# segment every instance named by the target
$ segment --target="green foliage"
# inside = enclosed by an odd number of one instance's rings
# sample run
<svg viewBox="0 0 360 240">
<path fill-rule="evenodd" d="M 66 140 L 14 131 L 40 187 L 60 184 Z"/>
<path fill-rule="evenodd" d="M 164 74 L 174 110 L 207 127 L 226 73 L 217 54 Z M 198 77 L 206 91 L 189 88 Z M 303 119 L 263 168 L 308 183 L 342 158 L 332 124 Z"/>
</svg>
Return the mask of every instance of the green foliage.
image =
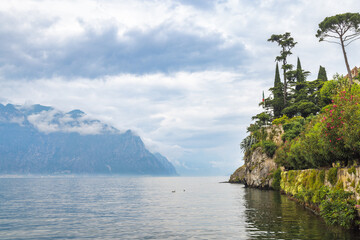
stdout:
<svg viewBox="0 0 360 240">
<path fill-rule="evenodd" d="M 272 122 L 273 125 L 277 125 L 284 124 L 288 119 L 289 118 L 285 115 L 282 116 L 282 117 L 274 119 Z"/>
<path fill-rule="evenodd" d="M 360 159 L 360 88 L 355 83 L 350 90 L 343 90 L 333 97 L 332 103 L 323 109 L 321 114 L 313 118 L 304 126 L 302 130 L 299 124 L 290 124 L 289 128 L 285 122 L 284 126 L 285 133 L 283 139 L 291 142 L 279 148 L 276 154 L 277 162 L 294 169 L 298 169 L 322 167 L 329 167 L 332 163 L 339 162 L 345 167 L 355 159 Z"/>
<path fill-rule="evenodd" d="M 279 167 L 273 174 L 273 178 L 272 187 L 274 190 L 280 190 L 281 174 L 281 170 Z"/>
<path fill-rule="evenodd" d="M 249 151 L 253 145 L 257 142 L 256 138 L 252 135 L 247 136 L 245 139 L 244 138 L 240 145 L 240 147 L 243 151 L 245 153 Z"/>
<path fill-rule="evenodd" d="M 297 68 L 295 74 L 296 84 L 295 91 L 298 91 L 300 90 L 305 86 L 301 83 L 305 82 L 305 76 L 301 66 L 301 63 L 299 57 L 297 59 Z"/>
<path fill-rule="evenodd" d="M 319 68 L 318 75 L 317 79 L 319 80 L 326 81 L 328 80 L 325 68 L 321 66 Z"/>
<path fill-rule="evenodd" d="M 291 104 L 291 105 L 283 109 L 282 113 L 290 117 L 291 118 L 297 114 L 298 112 L 297 105 L 293 104 Z"/>
<path fill-rule="evenodd" d="M 285 108 L 282 112 L 290 117 L 292 117 L 299 114 L 303 117 L 305 118 L 309 116 L 311 114 L 316 114 L 320 109 L 316 104 L 310 101 L 306 100 L 301 100 L 297 102 L 296 102 Z"/>
<path fill-rule="evenodd" d="M 309 101 L 303 100 L 297 104 L 297 110 L 301 115 L 301 116 L 305 118 L 309 116 L 311 113 L 315 114 L 320 110 L 318 106 L 315 105 L 315 103 Z"/>
<path fill-rule="evenodd" d="M 326 223 L 332 225 L 340 225 L 340 226 L 348 229 L 353 227 L 357 213 L 355 206 L 356 201 L 352 199 L 353 193 L 342 190 L 334 190 L 336 191 L 331 191 L 327 194 L 326 199 L 322 200 L 320 207 L 320 212 L 321 216 L 325 219 Z"/>
<path fill-rule="evenodd" d="M 268 157 L 272 158 L 274 155 L 277 148 L 277 145 L 272 141 L 264 141 L 262 142 L 262 146 L 264 150 L 264 151 Z"/>
<path fill-rule="evenodd" d="M 337 174 L 338 170 L 335 166 L 334 168 L 329 169 L 328 176 L 327 180 L 333 185 L 335 185 L 337 181 Z"/>
<path fill-rule="evenodd" d="M 334 16 L 327 17 L 319 24 L 319 28 L 316 35 L 319 39 L 319 41 L 326 41 L 327 38 L 345 38 L 345 42 L 347 41 L 351 41 L 357 38 L 360 34 L 360 13 L 345 13 L 343 14 L 338 14 Z"/>
<path fill-rule="evenodd" d="M 319 176 L 319 180 L 321 184 L 324 184 L 325 178 L 325 170 L 321 170 Z"/>
<path fill-rule="evenodd" d="M 343 14 L 338 14 L 334 16 L 327 17 L 319 24 L 319 28 L 316 35 L 319 39 L 319 41 L 325 41 L 341 45 L 345 62 L 347 69 L 350 82 L 351 86 L 353 83 L 352 78 L 345 50 L 345 47 L 354 41 L 359 39 L 360 33 L 360 13 L 345 13 Z M 338 38 L 338 42 L 334 41 Z"/>
<path fill-rule="evenodd" d="M 301 117 L 294 117 L 283 124 L 284 133 L 282 137 L 283 141 L 288 141 L 293 139 L 298 136 L 303 131 L 305 122 L 305 119 Z"/>
<path fill-rule="evenodd" d="M 317 205 L 320 205 L 323 200 L 325 200 L 330 191 L 328 187 L 326 186 L 321 186 L 320 188 L 315 191 L 313 198 L 313 203 Z"/>
<path fill-rule="evenodd" d="M 260 126 L 256 124 L 250 124 L 249 128 L 248 126 L 247 128 L 247 132 L 253 133 L 254 132 L 258 131 L 260 128 Z"/>
<path fill-rule="evenodd" d="M 272 124 L 275 125 L 281 125 L 285 123 L 288 119 L 289 118 L 285 115 L 284 115 L 281 117 L 277 118 L 272 121 Z"/>
<path fill-rule="evenodd" d="M 337 81 L 333 80 L 331 80 L 326 82 L 325 82 L 323 86 L 320 91 L 320 95 L 321 99 L 325 105 L 330 104 L 332 100 L 334 95 L 336 94 L 338 85 Z"/>
<path fill-rule="evenodd" d="M 271 116 L 266 112 L 264 112 L 257 114 L 258 115 L 252 117 L 252 120 L 258 120 L 254 123 L 257 124 L 259 126 L 267 125 L 270 124 L 270 120 Z"/>
<path fill-rule="evenodd" d="M 287 57 L 292 54 L 291 49 L 297 44 L 291 36 L 292 35 L 288 32 L 287 32 L 283 34 L 274 34 L 267 40 L 271 42 L 276 42 L 282 49 L 279 56 L 276 57 L 276 61 L 278 62 L 286 60 Z"/>
<path fill-rule="evenodd" d="M 287 63 L 287 57 L 292 54 L 291 49 L 297 44 L 291 36 L 292 35 L 288 32 L 287 32 L 283 34 L 274 34 L 267 40 L 270 42 L 276 42 L 281 48 L 280 55 L 276 57 L 275 61 L 280 62 L 282 62 L 283 76 L 283 94 L 284 106 L 286 105 L 287 93 L 287 80 L 286 82 L 287 77 L 286 72 L 293 67 L 292 66 L 292 65 Z"/>
<path fill-rule="evenodd" d="M 348 173 L 350 174 L 354 174 L 355 175 L 356 174 L 356 170 L 355 166 L 352 166 L 352 167 L 348 169 Z"/>
<path fill-rule="evenodd" d="M 323 217 L 328 224 L 335 225 L 339 225 L 345 228 L 350 228 L 355 225 L 357 213 L 355 206 L 356 202 L 353 198 L 353 193 L 344 191 L 342 188 L 335 188 L 337 187 L 330 188 L 324 185 L 325 171 L 323 170 L 312 169 L 312 170 L 297 171 L 293 170 L 281 173 L 281 180 L 280 185 L 282 190 L 296 198 L 301 203 L 312 206 L 319 207 L 321 216 Z"/>
<path fill-rule="evenodd" d="M 272 92 L 273 98 L 266 101 L 267 106 L 273 108 L 273 113 L 275 118 L 280 117 L 281 115 L 281 113 L 284 107 L 283 92 L 283 85 L 281 82 L 279 70 L 278 63 L 276 63 L 275 76 L 274 83 L 274 87 L 269 89 Z"/>
</svg>

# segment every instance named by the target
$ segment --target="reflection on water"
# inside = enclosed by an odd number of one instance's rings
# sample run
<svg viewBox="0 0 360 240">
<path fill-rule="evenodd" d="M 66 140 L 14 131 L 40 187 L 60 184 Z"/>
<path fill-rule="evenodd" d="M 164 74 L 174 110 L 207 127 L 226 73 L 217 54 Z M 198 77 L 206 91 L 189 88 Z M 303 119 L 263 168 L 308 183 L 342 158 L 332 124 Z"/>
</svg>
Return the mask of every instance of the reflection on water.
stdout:
<svg viewBox="0 0 360 240">
<path fill-rule="evenodd" d="M 358 232 L 346 231 L 340 229 L 327 226 L 322 219 L 303 207 L 294 202 L 278 192 L 272 191 L 262 191 L 255 189 L 246 188 L 244 197 L 246 206 L 246 219 L 247 227 L 246 231 L 250 232 L 251 238 L 254 239 L 360 239 Z"/>
<path fill-rule="evenodd" d="M 327 227 L 321 219 L 285 197 L 274 191 L 262 191 L 254 189 L 246 189 L 243 185 L 233 184 L 219 184 L 224 178 L 185 178 L 181 177 L 163 178 L 84 177 L 64 178 L 46 177 L 44 178 L 0 178 L 0 239 L 358 239 L 358 233 L 339 230 L 337 233 Z"/>
</svg>

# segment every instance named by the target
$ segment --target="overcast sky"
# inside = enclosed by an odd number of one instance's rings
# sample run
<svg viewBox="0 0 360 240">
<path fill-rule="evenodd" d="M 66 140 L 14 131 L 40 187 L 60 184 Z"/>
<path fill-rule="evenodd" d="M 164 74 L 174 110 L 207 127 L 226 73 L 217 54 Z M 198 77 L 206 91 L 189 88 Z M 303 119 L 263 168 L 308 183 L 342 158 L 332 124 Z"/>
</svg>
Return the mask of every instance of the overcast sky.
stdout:
<svg viewBox="0 0 360 240">
<path fill-rule="evenodd" d="M 251 121 L 251 117 L 261 111 L 258 106 L 262 96 L 273 83 L 275 64 L 274 60 L 280 49 L 276 44 L 267 42 L 271 34 L 290 32 L 298 43 L 289 62 L 294 64 L 299 56 L 304 69 L 312 73 L 308 80 L 315 79 L 320 65 L 325 66 L 329 79 L 336 73 L 345 74 L 346 70 L 341 50 L 337 45 L 318 41 L 315 36 L 318 24 L 326 17 L 340 13 L 360 11 L 358 0 L 217 0 L 123 0 L 112 1 L 72 0 L 67 1 L 43 0 L 39 1 L 17 0 L 0 1 L 0 99 L 2 103 L 47 105 L 65 111 L 79 108 L 89 115 L 124 131 L 130 128 L 139 135 L 151 151 L 158 151 L 167 157 L 182 175 L 228 175 L 243 163 L 239 143 L 247 135 L 246 128 Z M 351 44 L 347 49 L 351 67 L 360 65 L 360 40 Z"/>
</svg>

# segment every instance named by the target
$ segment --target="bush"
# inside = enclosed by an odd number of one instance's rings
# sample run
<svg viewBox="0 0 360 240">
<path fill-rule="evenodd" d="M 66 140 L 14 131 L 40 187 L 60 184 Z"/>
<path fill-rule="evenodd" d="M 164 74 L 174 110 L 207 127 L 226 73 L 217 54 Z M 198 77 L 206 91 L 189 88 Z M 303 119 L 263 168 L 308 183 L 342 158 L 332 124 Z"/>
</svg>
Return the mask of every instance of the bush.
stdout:
<svg viewBox="0 0 360 240">
<path fill-rule="evenodd" d="M 357 211 L 355 207 L 356 201 L 350 197 L 354 194 L 343 190 L 336 190 L 334 191 L 330 191 L 327 195 L 326 199 L 321 202 L 320 208 L 320 212 L 321 216 L 325 219 L 326 223 L 332 225 L 339 225 L 345 228 L 349 229 L 354 225 L 356 216 L 357 216 Z"/>
<path fill-rule="evenodd" d="M 329 80 L 331 81 L 326 81 L 320 91 L 320 97 L 322 102 L 326 105 L 330 104 L 333 97 L 336 92 L 338 84 L 337 85 L 337 81 L 333 80 Z"/>
<path fill-rule="evenodd" d="M 305 119 L 301 117 L 295 117 L 289 120 L 283 125 L 284 133 L 282 137 L 283 141 L 288 141 L 293 139 L 297 137 L 304 129 Z"/>
<path fill-rule="evenodd" d="M 328 181 L 334 186 L 336 184 L 337 180 L 337 173 L 338 169 L 334 167 L 335 168 L 331 168 L 328 173 Z"/>
<path fill-rule="evenodd" d="M 243 151 L 245 153 L 249 151 L 250 151 L 251 147 L 255 144 L 256 144 L 257 140 L 256 139 L 253 135 L 250 135 L 248 136 L 242 140 L 242 141 L 240 145 L 240 147 Z"/>
<path fill-rule="evenodd" d="M 288 119 L 289 118 L 285 115 L 282 116 L 282 117 L 274 119 L 272 122 L 273 125 L 277 125 L 284 124 Z"/>
<path fill-rule="evenodd" d="M 316 203 L 314 204 L 320 205 L 323 200 L 325 200 L 330 191 L 328 187 L 326 186 L 322 186 L 317 190 L 315 192 L 313 198 L 313 203 Z"/>
<path fill-rule="evenodd" d="M 337 96 L 333 97 L 332 103 L 323 109 L 323 113 L 313 118 L 305 126 L 303 118 L 296 117 L 287 121 L 283 126 L 285 132 L 282 139 L 287 142 L 280 148 L 276 154 L 277 162 L 281 162 L 285 166 L 289 166 L 293 169 L 298 169 L 322 167 L 330 167 L 332 163 L 339 162 L 345 167 L 355 159 L 360 159 L 360 87 L 354 84 L 350 90 L 340 92 Z"/>
<path fill-rule="evenodd" d="M 351 174 L 356 174 L 356 170 L 355 166 L 352 166 L 352 167 L 348 169 L 348 173 Z"/>
<path fill-rule="evenodd" d="M 273 174 L 273 178 L 272 187 L 274 190 L 280 190 L 281 174 L 281 170 L 279 167 Z"/>
<path fill-rule="evenodd" d="M 264 151 L 268 157 L 272 158 L 274 155 L 277 148 L 277 145 L 272 141 L 264 141 L 262 142 L 262 146 L 264 150 Z"/>
</svg>

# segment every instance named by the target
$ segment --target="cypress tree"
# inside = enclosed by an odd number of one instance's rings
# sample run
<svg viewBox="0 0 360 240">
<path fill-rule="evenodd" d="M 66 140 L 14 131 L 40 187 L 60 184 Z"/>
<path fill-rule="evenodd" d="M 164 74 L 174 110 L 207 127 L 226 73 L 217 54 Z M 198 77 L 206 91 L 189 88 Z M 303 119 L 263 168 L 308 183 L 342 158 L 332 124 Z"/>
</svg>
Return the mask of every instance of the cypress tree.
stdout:
<svg viewBox="0 0 360 240">
<path fill-rule="evenodd" d="M 317 79 L 319 80 L 326 81 L 328 80 L 325 68 L 320 65 L 320 66 Z"/>
<path fill-rule="evenodd" d="M 277 87 L 280 83 L 281 85 L 281 82 L 279 70 L 278 63 L 276 63 L 275 78 L 274 83 L 274 87 Z"/>
<path fill-rule="evenodd" d="M 297 66 L 296 73 L 295 78 L 296 76 L 296 85 L 295 90 L 298 91 L 304 87 L 303 84 L 305 81 L 305 79 L 301 65 L 301 63 L 299 57 L 297 59 Z"/>
<path fill-rule="evenodd" d="M 281 117 L 281 111 L 282 111 L 284 107 L 283 96 L 283 85 L 281 81 L 280 76 L 279 70 L 278 63 L 276 63 L 275 77 L 274 82 L 274 86 L 271 90 L 273 94 L 272 107 L 273 105 L 274 117 L 276 118 Z"/>
</svg>

